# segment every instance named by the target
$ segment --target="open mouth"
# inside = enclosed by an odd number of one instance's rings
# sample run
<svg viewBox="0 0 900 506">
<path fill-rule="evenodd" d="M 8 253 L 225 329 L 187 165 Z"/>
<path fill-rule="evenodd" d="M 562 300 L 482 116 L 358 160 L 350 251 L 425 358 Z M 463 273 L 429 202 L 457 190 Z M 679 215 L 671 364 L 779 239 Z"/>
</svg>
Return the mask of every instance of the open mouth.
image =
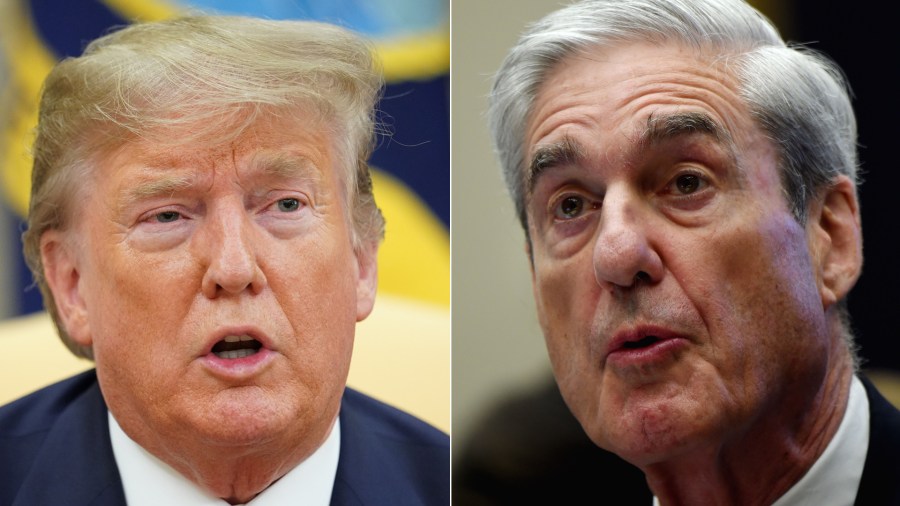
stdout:
<svg viewBox="0 0 900 506">
<path fill-rule="evenodd" d="M 639 340 L 635 341 L 626 342 L 622 344 L 623 349 L 639 349 L 651 346 L 661 340 L 661 338 L 657 336 L 649 335 Z"/>
<path fill-rule="evenodd" d="M 257 353 L 262 347 L 262 343 L 247 335 L 229 335 L 214 345 L 211 352 L 218 357 L 224 359 L 238 359 L 248 357 Z"/>
</svg>

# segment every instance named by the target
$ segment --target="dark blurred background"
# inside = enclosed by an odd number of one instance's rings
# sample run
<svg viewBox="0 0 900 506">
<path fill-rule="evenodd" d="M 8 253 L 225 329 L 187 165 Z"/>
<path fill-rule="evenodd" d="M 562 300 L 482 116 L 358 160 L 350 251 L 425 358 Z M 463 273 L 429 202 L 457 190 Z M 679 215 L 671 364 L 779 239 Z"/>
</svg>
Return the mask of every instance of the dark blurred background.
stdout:
<svg viewBox="0 0 900 506">
<path fill-rule="evenodd" d="M 898 203 L 898 196 L 893 194 L 900 186 L 900 173 L 897 169 L 897 154 L 891 150 L 897 147 L 897 118 L 900 114 L 900 95 L 897 90 L 900 67 L 896 24 L 885 3 L 872 0 L 843 1 L 831 0 L 796 0 L 783 2 L 762 2 L 760 8 L 777 7 L 771 15 L 781 27 L 787 39 L 804 43 L 831 56 L 843 69 L 852 87 L 859 131 L 860 159 L 864 182 L 860 187 L 865 262 L 862 276 L 849 299 L 850 311 L 865 368 L 879 368 L 900 369 L 900 340 L 891 319 L 900 308 L 900 302 L 892 293 L 900 284 L 900 273 L 895 238 L 898 228 L 896 221 L 900 215 L 893 206 Z"/>
</svg>

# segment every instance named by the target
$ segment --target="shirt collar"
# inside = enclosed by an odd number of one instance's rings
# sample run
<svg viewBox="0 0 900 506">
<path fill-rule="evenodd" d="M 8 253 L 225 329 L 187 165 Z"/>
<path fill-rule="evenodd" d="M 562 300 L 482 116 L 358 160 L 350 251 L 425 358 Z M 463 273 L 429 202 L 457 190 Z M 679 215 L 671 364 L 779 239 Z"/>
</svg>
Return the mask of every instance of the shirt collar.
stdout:
<svg viewBox="0 0 900 506">
<path fill-rule="evenodd" d="M 869 435 L 869 404 L 865 390 L 860 380 L 854 375 L 851 383 L 848 404 L 839 428 L 825 450 L 805 475 L 798 482 L 773 504 L 773 506 L 791 506 L 803 504 L 832 505 L 846 505 L 854 503 L 861 478 L 868 447 Z"/>
<path fill-rule="evenodd" d="M 869 404 L 865 390 L 860 380 L 854 375 L 851 382 L 847 408 L 837 431 L 822 454 L 805 475 L 771 506 L 795 506 L 813 504 L 824 506 L 853 504 L 857 493 L 867 453 L 869 438 Z M 659 500 L 654 496 L 652 505 L 659 506 Z"/>
<path fill-rule="evenodd" d="M 110 436 L 116 463 L 118 467 L 128 506 L 155 506 L 161 504 L 189 504 L 199 506 L 227 506 L 228 502 L 212 496 L 187 479 L 167 464 L 148 452 L 127 436 L 110 412 L 109 417 Z M 340 424 L 338 420 L 324 443 L 311 455 L 249 502 L 246 506 L 270 506 L 296 503 L 314 506 L 329 506 L 340 454 Z"/>
</svg>

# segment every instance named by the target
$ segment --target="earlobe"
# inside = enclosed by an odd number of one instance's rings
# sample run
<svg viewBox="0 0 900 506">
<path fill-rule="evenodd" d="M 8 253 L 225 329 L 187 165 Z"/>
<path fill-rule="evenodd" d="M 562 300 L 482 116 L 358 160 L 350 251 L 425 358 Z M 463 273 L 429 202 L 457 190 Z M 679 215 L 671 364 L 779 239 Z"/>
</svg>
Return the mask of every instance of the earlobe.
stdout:
<svg viewBox="0 0 900 506">
<path fill-rule="evenodd" d="M 369 244 L 365 244 L 355 253 L 358 266 L 357 293 L 357 322 L 364 320 L 371 312 L 373 308 L 377 289 L 377 258 L 378 244 L 374 242 Z"/>
<path fill-rule="evenodd" d="M 816 232 L 813 238 L 815 242 L 813 259 L 817 264 L 819 290 L 823 306 L 826 310 L 839 301 L 843 299 L 855 284 L 860 274 L 862 265 L 862 246 L 860 217 L 855 186 L 846 176 L 840 176 L 836 183 L 827 189 L 820 202 L 817 212 L 810 216 L 810 223 Z"/>
<path fill-rule="evenodd" d="M 55 305 L 60 321 L 71 339 L 81 346 L 92 346 L 92 339 L 87 318 L 86 304 L 80 293 L 80 273 L 78 264 L 71 245 L 66 239 L 64 233 L 56 230 L 49 230 L 42 235 L 40 249 L 45 279 L 53 295 Z"/>
</svg>

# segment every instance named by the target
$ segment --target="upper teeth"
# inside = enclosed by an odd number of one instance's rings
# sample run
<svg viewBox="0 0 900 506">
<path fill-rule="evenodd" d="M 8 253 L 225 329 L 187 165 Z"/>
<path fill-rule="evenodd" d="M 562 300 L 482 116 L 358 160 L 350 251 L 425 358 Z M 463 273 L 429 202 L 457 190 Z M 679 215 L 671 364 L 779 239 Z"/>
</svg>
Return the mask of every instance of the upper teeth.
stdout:
<svg viewBox="0 0 900 506">
<path fill-rule="evenodd" d="M 232 343 L 242 341 L 250 341 L 255 339 L 247 335 L 229 335 L 224 338 L 224 342 Z"/>
</svg>

